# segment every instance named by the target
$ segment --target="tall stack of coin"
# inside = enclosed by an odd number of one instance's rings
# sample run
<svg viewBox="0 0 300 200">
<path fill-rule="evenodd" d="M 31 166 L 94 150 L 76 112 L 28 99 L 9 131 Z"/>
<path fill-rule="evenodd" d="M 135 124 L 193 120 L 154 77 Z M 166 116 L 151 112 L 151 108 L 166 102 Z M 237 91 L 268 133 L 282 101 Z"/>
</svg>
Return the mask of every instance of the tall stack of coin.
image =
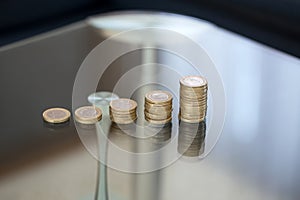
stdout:
<svg viewBox="0 0 300 200">
<path fill-rule="evenodd" d="M 137 107 L 137 103 L 133 100 L 124 98 L 119 98 L 121 99 L 117 99 L 110 102 L 109 113 L 110 111 L 110 117 L 112 121 L 118 124 L 129 124 L 134 122 L 137 118 L 136 111 Z"/>
<path fill-rule="evenodd" d="M 179 118 L 183 121 L 190 123 L 196 123 L 205 120 L 207 109 L 207 89 L 208 91 L 207 81 L 204 77 L 198 76 L 185 76 L 187 77 L 183 77 L 180 81 L 180 109 Z"/>
<path fill-rule="evenodd" d="M 156 90 L 155 91 L 151 91 L 146 94 L 145 97 L 144 112 L 145 118 L 149 123 L 156 124 L 165 124 L 171 121 L 172 119 L 172 98 L 173 100 L 172 94 L 166 91 Z"/>
</svg>

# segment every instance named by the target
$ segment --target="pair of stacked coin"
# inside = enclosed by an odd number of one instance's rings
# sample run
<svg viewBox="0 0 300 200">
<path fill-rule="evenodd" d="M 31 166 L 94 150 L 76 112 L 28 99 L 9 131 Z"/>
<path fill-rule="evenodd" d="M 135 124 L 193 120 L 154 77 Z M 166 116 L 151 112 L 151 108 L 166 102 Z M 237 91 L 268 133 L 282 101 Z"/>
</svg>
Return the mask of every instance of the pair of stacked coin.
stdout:
<svg viewBox="0 0 300 200">
<path fill-rule="evenodd" d="M 201 121 L 205 120 L 207 109 L 207 92 L 208 88 L 206 79 L 204 77 L 198 76 L 185 76 L 187 77 L 183 77 L 180 81 L 180 111 L 179 116 L 181 120 L 186 122 L 193 123 L 201 122 Z"/>
<path fill-rule="evenodd" d="M 155 91 L 151 91 L 146 94 L 145 97 L 144 112 L 145 118 L 149 123 L 156 124 L 165 124 L 171 121 L 172 119 L 172 98 L 173 100 L 172 94 L 166 91 L 157 90 Z"/>
<path fill-rule="evenodd" d="M 109 113 L 110 111 L 110 117 L 112 121 L 118 124 L 129 124 L 134 122 L 137 118 L 136 111 L 137 107 L 137 103 L 133 100 L 124 98 L 119 98 L 121 99 L 117 99 L 110 102 Z"/>
</svg>

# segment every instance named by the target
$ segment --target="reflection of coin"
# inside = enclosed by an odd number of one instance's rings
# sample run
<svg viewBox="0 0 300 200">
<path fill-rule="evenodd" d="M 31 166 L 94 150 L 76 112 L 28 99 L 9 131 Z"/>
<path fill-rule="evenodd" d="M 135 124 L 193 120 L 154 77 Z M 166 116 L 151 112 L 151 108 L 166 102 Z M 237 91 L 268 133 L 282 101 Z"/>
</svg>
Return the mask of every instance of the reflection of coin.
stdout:
<svg viewBox="0 0 300 200">
<path fill-rule="evenodd" d="M 100 104 L 109 103 L 111 101 L 120 98 L 115 94 L 110 92 L 104 91 L 100 91 L 102 92 L 97 92 L 92 94 L 88 96 L 88 101 L 92 104 L 98 104 L 96 105 Z"/>
<path fill-rule="evenodd" d="M 203 121 L 199 123 L 188 123 L 181 121 L 180 122 L 179 126 L 178 145 L 178 152 L 183 155 L 189 157 L 197 157 L 204 153 L 205 146 L 206 128 L 206 123 L 207 122 Z"/>
<path fill-rule="evenodd" d="M 45 110 L 42 115 L 43 115 L 43 119 L 47 122 L 52 123 L 61 123 L 65 122 L 69 120 L 70 116 L 71 115 L 69 111 L 63 108 L 52 108 Z"/>
<path fill-rule="evenodd" d="M 110 105 L 113 110 L 120 111 L 126 111 L 134 109 L 137 107 L 137 103 L 134 101 L 130 99 L 122 98 L 121 99 L 117 99 L 110 102 Z"/>
<path fill-rule="evenodd" d="M 172 100 L 172 94 L 166 91 L 156 90 L 155 91 L 151 91 L 146 94 L 146 99 L 151 102 L 154 103 L 161 103 L 168 102 Z"/>
<path fill-rule="evenodd" d="M 145 117 L 146 121 L 147 121 L 152 124 L 163 125 L 161 124 L 166 124 L 170 122 L 171 122 L 172 118 L 173 117 L 167 118 L 169 119 L 159 120 L 154 120 L 147 117 Z"/>
<path fill-rule="evenodd" d="M 200 76 L 185 76 L 187 77 L 183 77 L 180 81 L 180 83 L 186 86 L 191 87 L 201 87 L 207 85 L 207 82 L 205 78 Z"/>
<path fill-rule="evenodd" d="M 101 109 L 93 106 L 84 106 L 77 109 L 76 108 L 75 114 L 75 118 L 77 122 L 85 124 L 93 124 L 97 122 L 102 119 L 102 113 Z"/>
</svg>

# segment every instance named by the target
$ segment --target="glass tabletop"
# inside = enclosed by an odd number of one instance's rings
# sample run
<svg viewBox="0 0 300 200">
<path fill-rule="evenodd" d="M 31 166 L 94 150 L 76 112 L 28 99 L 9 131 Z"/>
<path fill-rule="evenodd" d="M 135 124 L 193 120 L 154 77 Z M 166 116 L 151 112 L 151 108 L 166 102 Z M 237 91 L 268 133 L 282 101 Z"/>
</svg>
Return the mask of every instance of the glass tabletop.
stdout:
<svg viewBox="0 0 300 200">
<path fill-rule="evenodd" d="M 300 78 L 300 60 L 296 58 L 205 22 L 197 19 L 162 13 L 128 12 L 117 12 L 110 14 L 96 17 L 47 34 L 1 48 L 0 53 L 0 66 L 1 108 L 4 113 L 1 117 L 1 150 L 0 155 L 1 163 L 0 196 L 15 199 L 52 199 L 51 192 L 55 193 L 57 198 L 70 199 L 89 199 L 104 197 L 114 200 L 122 199 L 153 200 L 201 199 L 280 200 L 298 200 L 300 196 L 299 188 L 300 178 L 298 171 L 300 164 L 299 154 L 300 150 Z M 84 132 L 86 141 L 94 145 L 94 149 L 83 149 L 72 120 L 66 126 L 60 127 L 49 126 L 42 121 L 41 114 L 47 107 L 60 106 L 72 109 L 72 91 L 76 74 L 83 60 L 94 47 L 110 35 L 136 26 L 135 20 L 144 19 L 146 14 L 148 21 L 154 20 L 160 21 L 172 28 L 169 22 L 188 23 L 189 27 L 196 31 L 184 30 L 181 34 L 186 34 L 204 49 L 212 60 L 222 80 L 226 98 L 226 116 L 223 130 L 216 144 L 207 151 L 210 133 L 208 128 L 211 124 L 209 110 L 207 122 L 195 126 L 178 122 L 178 100 L 173 101 L 174 108 L 172 124 L 164 127 L 143 129 L 143 133 L 148 134 L 144 139 L 135 138 L 127 132 L 102 120 L 97 126 L 110 126 L 108 137 L 113 143 L 103 150 L 99 139 L 97 127 L 75 126 Z M 163 65 L 168 65 L 180 70 L 188 68 L 189 63 L 169 52 L 158 50 L 154 51 L 136 50 L 117 58 L 104 73 L 97 86 L 97 91 L 112 91 L 120 78 L 133 67 L 154 60 Z M 145 167 L 153 165 L 163 166 L 156 170 L 140 173 L 134 173 L 99 164 L 97 170 L 97 162 L 93 157 L 93 151 L 100 154 L 105 152 L 106 160 L 134 168 Z M 155 160 L 147 159 L 141 162 L 135 157 L 120 156 L 112 147 L 117 147 L 127 151 L 136 153 L 155 152 L 172 143 L 172 148 L 158 155 Z M 169 89 L 156 84 L 149 84 L 129 94 L 122 92 L 121 86 L 117 93 L 120 97 L 129 97 L 134 99 L 142 106 L 145 92 L 152 89 Z M 177 82 L 179 78 L 150 69 L 138 78 L 156 77 L 158 83 L 167 80 Z M 32 165 L 41 167 L 36 174 L 32 166 L 32 171 L 21 175 L 17 168 L 23 169 L 26 162 L 19 162 L 22 157 L 26 160 L 31 157 L 40 161 Z M 103 30 L 103 24 L 107 25 L 106 16 L 112 16 L 116 24 L 123 23 L 122 29 Z M 188 130 L 198 133 L 190 146 L 184 146 Z M 49 148 L 57 152 L 51 162 L 41 162 L 41 157 L 48 161 Z M 138 124 L 143 124 L 143 107 L 137 111 L 141 118 Z M 160 165 L 169 159 L 169 155 L 177 157 L 166 165 Z M 132 26 L 126 27 L 121 19 L 130 21 Z M 32 152 L 40 152 L 40 157 L 32 157 Z M 56 195 L 54 188 L 62 188 Z M 87 90 L 86 103 L 91 92 Z M 96 188 L 96 178 L 100 184 Z M 126 41 L 120 41 L 126 46 Z M 174 96 L 179 91 L 175 89 Z M 50 185 L 52 189 L 46 188 Z"/>
<path fill-rule="evenodd" d="M 300 194 L 298 190 L 300 183 L 300 177 L 297 173 L 300 163 L 299 155 L 300 149 L 299 121 L 300 117 L 300 90 L 297 86 L 300 82 L 300 60 L 212 25 L 198 21 L 199 32 L 195 34 L 194 32 L 189 35 L 203 47 L 212 59 L 222 78 L 226 96 L 226 119 L 222 133 L 216 145 L 211 152 L 202 159 L 192 159 L 180 158 L 168 166 L 157 171 L 141 174 L 128 173 L 108 168 L 107 175 L 107 181 L 108 197 L 112 199 L 194 199 L 286 199 L 295 200 L 299 198 Z M 125 134 L 117 133 L 112 138 L 124 148 L 139 152 L 147 150 L 147 142 L 137 140 Z M 179 69 L 188 66 L 186 62 L 171 53 L 158 51 L 155 55 L 156 61 Z M 173 152 L 179 152 L 183 138 L 180 132 L 180 126 L 175 116 L 173 121 L 173 129 L 165 132 L 166 136 L 177 137 L 177 148 L 173 148 Z M 196 148 L 192 144 L 190 155 L 201 157 L 201 149 L 205 151 L 205 141 L 211 132 L 206 131 L 206 137 Z M 118 159 L 125 162 L 121 155 L 110 153 L 108 149 L 108 159 Z M 174 79 L 178 77 L 166 76 L 157 76 L 158 83 L 166 79 Z M 149 165 L 169 158 L 161 155 L 160 160 L 144 161 Z M 153 150 L 160 145 L 164 146 L 165 141 L 155 145 L 148 144 Z M 132 21 L 139 21 L 138 14 L 132 14 Z M 101 30 L 101 17 L 94 19 L 100 21 L 95 28 Z M 133 52 L 130 56 L 142 56 L 142 52 Z M 128 70 L 119 66 L 120 75 Z M 137 167 L 142 164 L 131 160 L 131 164 Z M 125 14 L 125 20 L 130 17 L 130 13 Z M 119 58 L 124 59 L 121 63 L 126 63 L 126 58 Z M 121 23 L 122 19 L 113 22 Z M 159 70 L 153 74 L 161 74 Z M 177 16 L 166 16 L 176 18 Z M 151 87 L 157 89 L 155 85 Z"/>
</svg>

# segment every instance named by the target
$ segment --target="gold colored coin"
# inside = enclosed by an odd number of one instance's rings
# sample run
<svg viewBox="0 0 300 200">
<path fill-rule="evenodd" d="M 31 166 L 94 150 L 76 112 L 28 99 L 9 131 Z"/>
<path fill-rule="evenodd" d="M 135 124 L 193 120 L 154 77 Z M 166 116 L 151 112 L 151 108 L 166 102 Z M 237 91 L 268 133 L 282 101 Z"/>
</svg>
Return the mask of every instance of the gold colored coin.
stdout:
<svg viewBox="0 0 300 200">
<path fill-rule="evenodd" d="M 47 122 L 52 123 L 61 123 L 65 122 L 69 120 L 71 115 L 69 111 L 63 108 L 52 108 L 45 110 L 42 115 L 44 120 Z"/>
<path fill-rule="evenodd" d="M 207 81 L 204 77 L 200 76 L 185 76 L 187 77 L 183 77 L 180 81 L 181 84 L 188 87 L 203 87 L 207 85 Z"/>
<path fill-rule="evenodd" d="M 157 105 L 145 103 L 144 107 L 146 108 L 144 109 L 158 109 L 167 110 L 171 110 L 172 108 L 172 104 L 166 105 Z"/>
<path fill-rule="evenodd" d="M 119 98 L 121 99 L 117 99 L 110 102 L 110 106 L 113 110 L 122 112 L 123 111 L 129 111 L 137 108 L 137 103 L 133 100 L 125 98 Z"/>
<path fill-rule="evenodd" d="M 85 124 L 93 124 L 101 120 L 102 118 L 102 112 L 100 108 L 92 106 L 84 106 L 75 110 L 75 120 L 80 123 Z"/>
<path fill-rule="evenodd" d="M 172 94 L 166 91 L 159 90 L 149 91 L 145 96 L 147 102 L 148 101 L 155 104 L 169 103 L 173 98 Z"/>
<path fill-rule="evenodd" d="M 136 109 L 134 109 L 130 111 L 117 111 L 113 109 L 110 108 L 109 113 L 110 111 L 110 114 L 114 113 L 112 114 L 123 115 L 136 115 Z"/>
<path fill-rule="evenodd" d="M 172 112 L 173 108 L 172 110 L 172 107 L 145 107 L 145 111 L 147 112 L 154 113 L 168 113 Z"/>
<path fill-rule="evenodd" d="M 208 90 L 208 85 L 204 85 L 199 87 L 194 87 L 182 84 L 182 82 L 180 82 L 180 89 L 183 90 L 190 92 L 204 92 Z"/>
<path fill-rule="evenodd" d="M 205 120 L 205 116 L 204 118 L 194 119 L 188 119 L 181 117 L 180 116 L 180 120 L 188 123 L 197 123 L 201 122 Z"/>
</svg>

